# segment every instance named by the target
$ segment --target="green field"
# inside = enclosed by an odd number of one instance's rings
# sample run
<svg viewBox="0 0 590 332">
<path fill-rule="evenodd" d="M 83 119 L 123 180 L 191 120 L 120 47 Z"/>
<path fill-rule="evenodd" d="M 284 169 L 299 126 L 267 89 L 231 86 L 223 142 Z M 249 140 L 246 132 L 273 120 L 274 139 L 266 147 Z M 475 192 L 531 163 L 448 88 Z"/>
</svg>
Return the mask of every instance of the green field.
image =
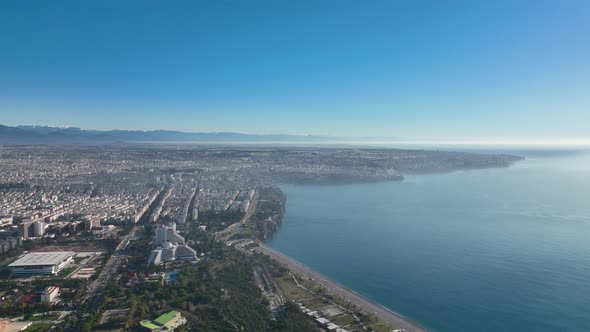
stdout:
<svg viewBox="0 0 590 332">
<path fill-rule="evenodd" d="M 53 325 L 54 324 L 45 323 L 41 323 L 39 324 L 34 324 L 28 327 L 27 329 L 23 330 L 23 332 L 45 332 L 50 330 Z"/>
<path fill-rule="evenodd" d="M 57 320 L 60 316 L 60 314 L 56 313 L 51 313 L 53 314 L 40 315 L 36 315 L 32 316 L 27 320 L 34 321 L 38 321 L 49 320 L 47 321 Z"/>
</svg>

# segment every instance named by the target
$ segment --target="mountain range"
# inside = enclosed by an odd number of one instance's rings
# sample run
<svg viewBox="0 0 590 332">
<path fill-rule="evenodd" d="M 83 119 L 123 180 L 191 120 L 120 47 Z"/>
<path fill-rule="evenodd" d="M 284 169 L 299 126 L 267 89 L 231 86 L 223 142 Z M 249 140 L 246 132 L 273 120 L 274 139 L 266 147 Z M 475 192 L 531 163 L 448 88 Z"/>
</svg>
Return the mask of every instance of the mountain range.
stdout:
<svg viewBox="0 0 590 332">
<path fill-rule="evenodd" d="M 0 144 L 86 144 L 154 142 L 203 142 L 207 143 L 258 142 L 310 142 L 345 141 L 346 139 L 339 137 L 303 135 L 273 134 L 249 134 L 230 132 L 186 132 L 166 130 L 139 131 L 129 130 L 88 130 L 75 127 L 61 127 L 29 125 L 25 126 L 10 126 L 0 125 Z"/>
</svg>

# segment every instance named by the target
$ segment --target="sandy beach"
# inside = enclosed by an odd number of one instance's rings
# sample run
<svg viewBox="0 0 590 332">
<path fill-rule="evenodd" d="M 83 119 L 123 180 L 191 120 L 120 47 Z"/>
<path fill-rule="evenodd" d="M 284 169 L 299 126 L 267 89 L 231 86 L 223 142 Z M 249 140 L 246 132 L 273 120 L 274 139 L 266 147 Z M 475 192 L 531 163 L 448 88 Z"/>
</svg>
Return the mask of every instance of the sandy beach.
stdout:
<svg viewBox="0 0 590 332">
<path fill-rule="evenodd" d="M 428 331 L 427 329 L 392 311 L 343 286 L 320 274 L 279 252 L 262 244 L 260 244 L 256 250 L 267 255 L 283 264 L 290 269 L 303 276 L 310 278 L 330 292 L 356 305 L 360 308 L 368 313 L 374 314 L 381 320 L 391 324 L 400 329 L 404 329 L 411 332 L 417 332 Z"/>
</svg>

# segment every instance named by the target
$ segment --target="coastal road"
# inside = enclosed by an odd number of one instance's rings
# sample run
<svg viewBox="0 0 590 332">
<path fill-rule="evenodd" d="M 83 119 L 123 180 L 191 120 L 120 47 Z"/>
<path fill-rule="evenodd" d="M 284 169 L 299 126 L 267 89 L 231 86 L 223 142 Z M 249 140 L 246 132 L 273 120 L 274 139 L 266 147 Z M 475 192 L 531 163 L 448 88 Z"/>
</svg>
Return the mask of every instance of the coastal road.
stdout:
<svg viewBox="0 0 590 332">
<path fill-rule="evenodd" d="M 245 214 L 242 219 L 238 222 L 230 225 L 226 228 L 216 233 L 216 239 L 225 242 L 233 235 L 235 231 L 248 222 L 256 210 L 257 205 L 258 201 L 257 192 L 255 191 L 252 197 L 251 202 Z"/>
<path fill-rule="evenodd" d="M 330 292 L 362 308 L 365 312 L 374 314 L 383 321 L 389 323 L 397 328 L 406 330 L 412 332 L 424 332 L 429 330 L 392 311 L 341 285 L 329 279 L 281 253 L 261 244 L 254 250 L 267 255 L 283 264 L 293 271 L 301 275 L 311 278 L 317 283 Z"/>
</svg>

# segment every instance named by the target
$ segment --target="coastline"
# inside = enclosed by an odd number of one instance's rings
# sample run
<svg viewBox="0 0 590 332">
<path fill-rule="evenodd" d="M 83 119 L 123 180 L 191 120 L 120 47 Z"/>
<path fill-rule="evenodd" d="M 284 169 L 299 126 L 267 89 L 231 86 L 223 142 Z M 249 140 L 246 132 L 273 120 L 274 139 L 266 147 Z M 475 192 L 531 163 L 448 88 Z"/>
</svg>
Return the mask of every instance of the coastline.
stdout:
<svg viewBox="0 0 590 332">
<path fill-rule="evenodd" d="M 253 217 L 256 209 L 256 204 L 250 205 L 245 215 L 238 223 L 234 224 L 223 230 L 216 233 L 216 238 L 244 252 L 249 251 L 243 246 L 256 245 L 248 250 L 264 254 L 301 277 L 310 280 L 312 284 L 319 286 L 331 294 L 357 307 L 356 312 L 361 312 L 374 316 L 381 324 L 386 324 L 395 328 L 392 332 L 398 331 L 403 332 L 425 332 L 429 329 L 378 303 L 346 287 L 274 249 L 267 246 L 262 242 L 267 239 L 269 234 L 274 233 L 284 217 L 286 202 L 286 196 L 278 185 L 276 188 L 283 200 L 277 203 L 282 207 L 277 211 L 273 210 L 272 218 Z M 460 170 L 473 170 L 485 168 L 493 168 L 508 167 L 525 158 L 515 156 L 505 155 L 514 159 L 503 165 L 460 168 L 452 170 L 445 170 L 420 172 L 411 174 L 413 175 L 448 173 Z M 245 228 L 250 227 L 250 223 L 258 226 L 263 225 L 262 231 L 252 240 L 252 234 L 244 233 L 245 237 L 236 236 Z M 400 174 L 394 181 L 404 181 L 404 176 Z M 383 180 L 363 181 L 361 182 L 388 182 Z M 354 181 L 345 184 L 359 183 Z M 263 202 L 269 199 L 262 198 Z M 310 185 L 300 183 L 300 185 Z"/>
<path fill-rule="evenodd" d="M 270 257 L 279 262 L 291 270 L 312 280 L 330 292 L 357 306 L 366 312 L 374 315 L 384 322 L 391 324 L 400 329 L 404 329 L 410 332 L 426 332 L 428 329 L 379 304 L 328 278 L 285 255 L 261 243 L 254 250 Z"/>
</svg>

